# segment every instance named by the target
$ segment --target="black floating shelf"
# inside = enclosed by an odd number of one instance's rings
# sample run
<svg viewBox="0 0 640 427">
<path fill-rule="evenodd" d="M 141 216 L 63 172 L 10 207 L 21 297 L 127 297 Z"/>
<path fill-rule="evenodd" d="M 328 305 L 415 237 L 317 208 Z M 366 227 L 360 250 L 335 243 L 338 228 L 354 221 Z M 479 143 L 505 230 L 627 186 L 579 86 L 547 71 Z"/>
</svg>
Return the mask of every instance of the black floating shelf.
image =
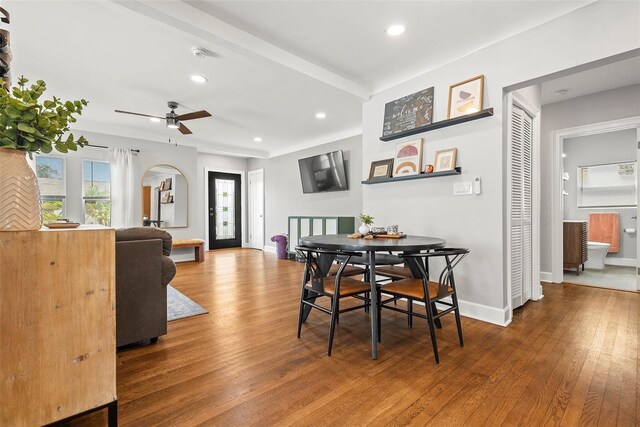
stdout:
<svg viewBox="0 0 640 427">
<path fill-rule="evenodd" d="M 375 184 L 386 183 L 390 182 L 411 180 L 429 178 L 435 178 L 445 176 L 461 175 L 461 167 L 457 167 L 453 170 L 443 171 L 439 172 L 435 172 L 428 174 L 423 173 L 415 175 L 405 175 L 394 177 L 377 179 L 362 181 L 361 183 L 366 185 Z"/>
<path fill-rule="evenodd" d="M 463 123 L 491 116 L 493 115 L 493 108 L 488 108 L 477 112 L 454 118 L 435 122 L 421 127 L 408 130 L 391 135 L 379 137 L 381 141 L 389 141 L 398 139 L 446 127 L 452 126 Z"/>
</svg>

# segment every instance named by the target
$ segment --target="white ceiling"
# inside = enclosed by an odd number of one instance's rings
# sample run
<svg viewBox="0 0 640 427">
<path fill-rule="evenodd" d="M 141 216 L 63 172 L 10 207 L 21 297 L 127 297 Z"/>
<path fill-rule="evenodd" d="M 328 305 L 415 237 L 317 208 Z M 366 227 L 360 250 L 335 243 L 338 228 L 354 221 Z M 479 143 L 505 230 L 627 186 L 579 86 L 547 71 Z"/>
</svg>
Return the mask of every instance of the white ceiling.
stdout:
<svg viewBox="0 0 640 427">
<path fill-rule="evenodd" d="M 388 87 L 499 41 L 534 27 L 586 5 L 589 1 L 376 1 L 244 1 L 185 0 L 190 4 L 235 26 L 359 83 L 376 93 Z M 386 35 L 386 27 L 401 22 L 407 29 L 404 35 L 393 38 Z"/>
<path fill-rule="evenodd" d="M 166 142 L 169 137 L 181 144 L 195 146 L 202 151 L 246 156 L 267 157 L 359 134 L 361 127 L 361 104 L 376 91 L 581 7 L 591 1 L 547 2 L 507 1 L 406 2 L 384 1 L 375 2 L 273 1 L 244 2 L 182 1 L 19 1 L 2 1 L 12 16 L 12 74 L 47 81 L 51 94 L 68 99 L 86 98 L 91 103 L 78 123 L 79 129 Z M 141 117 L 116 114 L 114 108 L 163 116 L 167 111 L 167 100 L 180 102 L 178 113 L 207 109 L 214 117 L 186 122 L 195 135 L 184 136 Z M 387 26 L 400 21 L 407 26 L 407 33 L 393 40 L 384 33 Z M 205 59 L 195 58 L 189 50 L 196 45 L 213 53 Z M 206 85 L 195 85 L 188 77 L 195 72 L 210 78 Z M 314 118 L 317 111 L 327 112 L 326 120 Z M 257 135 L 263 140 L 259 143 L 252 141 Z"/>
<path fill-rule="evenodd" d="M 577 73 L 552 80 L 542 83 L 542 105 L 559 102 L 578 97 L 631 85 L 640 84 L 640 57 L 634 57 Z M 561 90 L 567 90 L 563 95 L 555 93 Z"/>
</svg>

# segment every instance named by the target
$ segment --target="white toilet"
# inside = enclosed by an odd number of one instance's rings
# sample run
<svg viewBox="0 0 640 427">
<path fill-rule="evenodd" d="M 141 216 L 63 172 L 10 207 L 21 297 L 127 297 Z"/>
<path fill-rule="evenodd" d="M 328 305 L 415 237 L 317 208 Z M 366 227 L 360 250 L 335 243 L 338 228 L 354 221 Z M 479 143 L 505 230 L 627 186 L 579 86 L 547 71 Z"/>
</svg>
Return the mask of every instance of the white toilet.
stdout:
<svg viewBox="0 0 640 427">
<path fill-rule="evenodd" d="M 596 269 L 601 270 L 605 268 L 605 259 L 607 254 L 610 247 L 610 243 L 593 242 L 589 241 L 587 245 L 588 251 L 588 259 L 585 264 L 585 268 Z"/>
</svg>

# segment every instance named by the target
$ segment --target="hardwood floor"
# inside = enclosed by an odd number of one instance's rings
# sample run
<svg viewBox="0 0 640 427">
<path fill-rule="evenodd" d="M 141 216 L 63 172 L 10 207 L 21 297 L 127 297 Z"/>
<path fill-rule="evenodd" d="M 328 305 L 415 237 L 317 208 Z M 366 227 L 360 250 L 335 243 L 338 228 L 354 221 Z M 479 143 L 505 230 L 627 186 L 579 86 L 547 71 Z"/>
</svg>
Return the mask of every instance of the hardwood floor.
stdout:
<svg viewBox="0 0 640 427">
<path fill-rule="evenodd" d="M 253 250 L 224 250 L 207 253 L 206 263 L 180 263 L 173 286 L 208 310 L 210 314 L 169 322 L 169 333 L 156 344 L 118 352 L 117 387 L 119 402 L 119 420 L 122 425 L 376 425 L 610 425 L 627 426 L 640 425 L 639 342 L 640 294 L 570 285 L 544 285 L 545 298 L 515 311 L 513 322 L 508 329 L 463 317 L 464 349 L 458 346 L 453 315 L 443 318 L 443 329 L 437 332 L 442 364 L 434 365 L 426 322 L 415 320 L 412 331 L 406 327 L 406 316 L 383 310 L 382 337 L 377 362 L 370 359 L 369 317 L 359 310 L 342 315 L 337 328 L 332 357 L 326 356 L 329 317 L 313 311 L 298 341 L 296 331 L 301 265 Z M 100 424 L 106 421 L 105 415 L 79 420 L 76 424 Z"/>
</svg>

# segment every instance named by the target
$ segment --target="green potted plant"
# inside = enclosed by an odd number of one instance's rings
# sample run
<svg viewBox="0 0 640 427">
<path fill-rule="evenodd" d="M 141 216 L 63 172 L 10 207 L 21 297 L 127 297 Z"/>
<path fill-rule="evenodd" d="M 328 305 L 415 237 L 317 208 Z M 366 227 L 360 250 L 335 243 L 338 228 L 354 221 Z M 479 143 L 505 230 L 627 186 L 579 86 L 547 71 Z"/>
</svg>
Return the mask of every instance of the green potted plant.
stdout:
<svg viewBox="0 0 640 427">
<path fill-rule="evenodd" d="M 56 97 L 45 100 L 41 100 L 46 88 L 45 82 L 41 80 L 27 87 L 28 80 L 22 76 L 18 81 L 18 86 L 9 91 L 0 87 L 0 231 L 39 230 L 42 224 L 39 191 L 37 178 L 26 159 L 27 152 L 31 158 L 33 153 L 49 153 L 54 149 L 63 154 L 89 144 L 83 136 L 76 138 L 69 131 L 69 124 L 76 122 L 75 115 L 80 115 L 87 103 L 84 99 L 75 101 L 63 101 Z"/>
<path fill-rule="evenodd" d="M 358 230 L 361 234 L 365 234 L 369 233 L 370 229 L 370 225 L 373 224 L 374 219 L 372 216 L 364 214 L 360 214 L 359 216 L 360 222 L 361 220 L 361 225 Z"/>
</svg>

